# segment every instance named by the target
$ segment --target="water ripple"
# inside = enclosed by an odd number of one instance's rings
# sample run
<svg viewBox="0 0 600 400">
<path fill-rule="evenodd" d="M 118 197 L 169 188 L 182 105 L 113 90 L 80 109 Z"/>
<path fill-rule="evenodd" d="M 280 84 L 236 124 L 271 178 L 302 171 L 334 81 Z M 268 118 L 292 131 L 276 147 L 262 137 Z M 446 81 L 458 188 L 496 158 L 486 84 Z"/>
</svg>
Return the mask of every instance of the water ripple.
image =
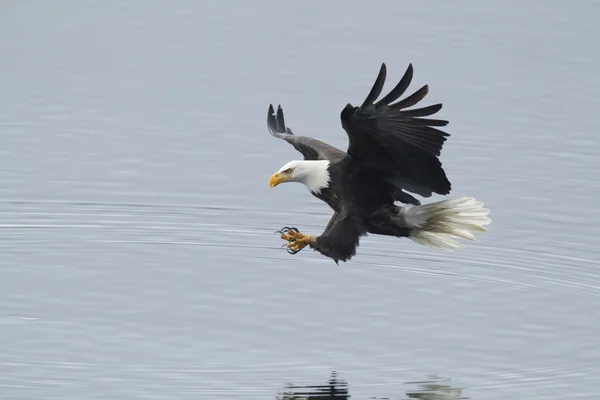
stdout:
<svg viewBox="0 0 600 400">
<path fill-rule="evenodd" d="M 149 204 L 81 203 L 65 201 L 1 201 L 0 234 L 4 251 L 17 252 L 36 246 L 36 251 L 54 252 L 67 251 L 81 243 L 141 246 L 152 245 L 152 252 L 160 245 L 248 249 L 247 261 L 289 262 L 290 256 L 277 248 L 279 241 L 272 239 L 273 227 L 260 226 L 257 222 L 265 211 L 258 209 Z M 354 273 L 377 271 L 387 274 L 401 274 L 403 278 L 425 276 L 436 282 L 442 281 L 469 284 L 472 289 L 481 284 L 502 289 L 503 293 L 550 296 L 554 293 L 596 300 L 600 295 L 600 275 L 595 268 L 595 260 L 584 255 L 595 253 L 583 245 L 576 247 L 558 240 L 554 253 L 536 249 L 537 243 L 507 238 L 498 243 L 490 240 L 457 252 L 439 252 L 417 247 L 409 242 L 400 249 L 392 250 L 391 241 L 384 238 L 368 237 L 356 262 L 344 265 L 346 271 Z M 215 359 L 202 360 L 202 366 L 156 367 L 121 361 L 115 376 L 121 374 L 143 380 L 147 391 L 154 387 L 152 381 L 160 375 L 162 380 L 185 381 L 202 374 L 204 382 L 226 376 L 246 389 L 188 388 L 196 393 L 209 394 L 253 393 L 252 384 L 278 386 L 280 378 L 274 371 L 303 375 L 322 371 L 325 365 L 341 365 L 382 377 L 375 383 L 355 383 L 356 387 L 393 384 L 399 372 L 436 370 L 436 357 L 403 359 L 404 347 L 393 349 L 379 346 L 374 343 L 367 354 L 329 350 L 322 358 L 323 368 L 315 366 L 315 355 L 290 355 L 278 361 L 252 362 L 236 365 Z M 571 359 L 557 359 L 542 366 L 505 367 L 499 364 L 487 370 L 456 369 L 462 378 L 476 382 L 478 388 L 512 387 L 541 384 L 549 379 L 568 379 L 575 375 L 593 376 L 599 372 L 597 363 Z M 0 318 L 0 324 L 4 326 L 19 324 L 50 324 L 62 332 L 61 326 L 67 324 L 72 332 L 88 329 L 80 320 L 53 320 L 41 316 L 12 314 Z M 35 363 L 43 368 L 78 369 L 82 373 L 103 370 L 103 364 L 96 362 L 77 362 L 39 359 Z M 600 360 L 594 336 L 587 336 L 568 346 L 568 352 L 585 353 L 585 360 Z M 3 362 L 15 371 L 32 368 L 23 352 L 4 349 Z M 332 272 L 340 270 L 316 254 L 292 259 L 305 267 L 327 265 Z M 317 231 L 323 228 L 320 221 L 327 216 L 316 214 L 307 217 L 302 227 Z M 269 211 L 269 221 L 284 222 L 290 215 L 285 212 Z M 20 385 L 20 378 L 7 376 L 0 380 L 0 386 Z"/>
</svg>

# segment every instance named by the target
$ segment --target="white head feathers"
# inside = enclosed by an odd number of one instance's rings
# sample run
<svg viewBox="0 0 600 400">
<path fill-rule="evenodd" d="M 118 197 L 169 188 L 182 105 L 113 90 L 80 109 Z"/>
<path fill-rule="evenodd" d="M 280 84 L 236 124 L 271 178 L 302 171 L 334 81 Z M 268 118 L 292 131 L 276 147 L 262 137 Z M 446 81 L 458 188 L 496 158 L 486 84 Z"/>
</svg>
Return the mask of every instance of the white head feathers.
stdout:
<svg viewBox="0 0 600 400">
<path fill-rule="evenodd" d="M 278 171 L 278 174 L 285 174 L 290 176 L 289 179 L 285 179 L 285 181 L 302 183 L 313 193 L 318 194 L 325 188 L 329 187 L 330 177 L 328 169 L 330 162 L 329 160 L 295 160 L 287 163 Z"/>
</svg>

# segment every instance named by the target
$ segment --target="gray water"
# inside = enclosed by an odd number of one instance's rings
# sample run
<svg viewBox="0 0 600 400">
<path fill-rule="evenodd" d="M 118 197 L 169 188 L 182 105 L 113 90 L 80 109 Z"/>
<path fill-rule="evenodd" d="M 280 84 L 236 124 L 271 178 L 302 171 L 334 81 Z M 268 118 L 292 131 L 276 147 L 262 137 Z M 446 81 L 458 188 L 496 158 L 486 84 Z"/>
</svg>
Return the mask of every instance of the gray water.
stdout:
<svg viewBox="0 0 600 400">
<path fill-rule="evenodd" d="M 333 368 L 345 374 L 357 399 L 403 392 L 404 383 L 433 373 L 454 378 L 472 399 L 592 399 L 600 394 L 600 282 L 599 139 L 600 80 L 599 1 L 562 2 L 429 2 L 305 2 L 90 1 L 7 1 L 1 9 L 0 32 L 0 399 L 271 399 L 285 383 L 324 382 Z M 442 160 L 453 185 L 452 196 L 473 195 L 492 209 L 493 224 L 479 242 L 452 253 L 421 247 L 407 240 L 372 236 L 362 240 L 357 257 L 340 267 L 311 250 L 288 256 L 273 231 L 287 224 L 318 235 L 332 213 L 300 185 L 284 185 L 270 191 L 266 181 L 283 163 L 301 157 L 290 145 L 269 136 L 265 124 L 268 103 L 283 104 L 289 126 L 298 134 L 312 135 L 344 149 L 348 140 L 338 121 L 343 105 L 363 101 L 383 61 L 388 63 L 389 88 L 412 62 L 416 71 L 412 88 L 431 85 L 426 104 L 445 103 L 440 117 L 451 120 Z"/>
</svg>

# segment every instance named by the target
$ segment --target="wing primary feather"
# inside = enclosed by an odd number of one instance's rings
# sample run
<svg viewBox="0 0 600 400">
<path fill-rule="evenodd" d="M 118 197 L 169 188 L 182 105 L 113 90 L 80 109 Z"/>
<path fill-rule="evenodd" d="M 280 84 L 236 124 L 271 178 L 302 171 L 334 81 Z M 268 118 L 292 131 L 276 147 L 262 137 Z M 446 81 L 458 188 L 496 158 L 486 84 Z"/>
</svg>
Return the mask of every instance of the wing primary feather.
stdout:
<svg viewBox="0 0 600 400">
<path fill-rule="evenodd" d="M 399 139 L 400 139 L 422 149 L 438 156 L 439 156 L 444 143 L 449 135 L 434 128 L 427 128 L 426 131 L 427 136 L 422 135 L 423 132 L 417 129 L 401 126 L 395 131 L 399 133 Z"/>
<path fill-rule="evenodd" d="M 278 107 L 276 119 L 277 129 L 278 132 L 285 132 L 285 128 L 286 128 L 283 111 L 281 106 L 279 105 Z"/>
<path fill-rule="evenodd" d="M 285 127 L 285 123 L 283 117 L 283 113 L 280 105 L 278 109 L 277 118 L 273 107 L 270 103 L 268 110 L 267 123 L 270 134 L 275 137 L 282 139 L 286 139 L 286 136 L 293 135 L 292 131 L 288 128 Z"/>
<path fill-rule="evenodd" d="M 430 141 L 438 139 L 438 137 L 448 137 L 451 135 L 434 127 L 428 126 L 410 125 L 405 123 L 405 121 L 392 121 L 393 132 L 401 137 L 415 136 L 424 139 L 422 140 Z"/>
<path fill-rule="evenodd" d="M 407 110 L 403 111 L 403 115 L 405 115 L 411 117 L 420 117 L 432 115 L 436 113 L 442 109 L 442 104 L 440 103 L 441 104 L 437 104 L 425 107 L 409 110 Z"/>
<path fill-rule="evenodd" d="M 384 85 L 386 77 L 386 66 L 383 62 L 379 72 L 379 73 L 373 86 L 371 90 L 362 104 L 361 108 L 367 107 L 372 104 L 380 95 Z"/>
<path fill-rule="evenodd" d="M 422 143 L 436 146 L 443 143 L 449 135 L 449 134 L 431 127 L 423 126 L 418 127 L 407 125 L 401 122 L 391 121 L 390 128 L 393 134 L 388 137 L 388 140 L 398 139 L 399 140 L 403 140 L 415 144 Z"/>
<path fill-rule="evenodd" d="M 276 137 L 279 138 L 283 138 L 284 135 L 280 132 L 278 132 L 277 128 L 277 124 L 275 118 L 274 108 L 273 108 L 272 104 L 270 104 L 268 109 L 267 122 L 268 128 L 271 135 Z"/>
<path fill-rule="evenodd" d="M 379 107 L 381 105 L 387 105 L 391 103 L 403 95 L 406 90 L 409 86 L 412 80 L 413 74 L 413 67 L 410 63 L 405 73 L 399 82 L 388 94 L 375 104 L 375 107 Z"/>
<path fill-rule="evenodd" d="M 389 106 L 392 110 L 398 111 L 404 108 L 410 107 L 416 104 L 422 100 L 426 96 L 428 92 L 428 85 L 424 85 L 424 86 L 414 93 L 408 97 L 396 103 Z"/>
<path fill-rule="evenodd" d="M 415 125 L 420 126 L 445 126 L 449 123 L 448 122 L 447 120 L 433 119 L 417 118 L 413 118 L 412 121 Z"/>
</svg>

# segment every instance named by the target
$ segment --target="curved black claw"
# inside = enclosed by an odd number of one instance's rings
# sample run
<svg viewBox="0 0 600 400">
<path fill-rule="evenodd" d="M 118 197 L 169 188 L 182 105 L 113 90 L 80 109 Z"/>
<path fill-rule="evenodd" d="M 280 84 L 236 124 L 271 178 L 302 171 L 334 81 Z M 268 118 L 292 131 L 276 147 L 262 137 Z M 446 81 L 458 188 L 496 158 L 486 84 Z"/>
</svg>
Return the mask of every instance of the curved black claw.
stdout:
<svg viewBox="0 0 600 400">
<path fill-rule="evenodd" d="M 288 248 L 287 251 L 289 254 L 294 255 L 301 251 L 302 250 L 293 250 L 292 248 Z"/>
<path fill-rule="evenodd" d="M 283 227 L 282 229 L 275 232 L 275 234 L 285 234 L 290 231 L 293 231 L 297 233 L 300 231 L 297 228 L 293 227 Z"/>
</svg>

